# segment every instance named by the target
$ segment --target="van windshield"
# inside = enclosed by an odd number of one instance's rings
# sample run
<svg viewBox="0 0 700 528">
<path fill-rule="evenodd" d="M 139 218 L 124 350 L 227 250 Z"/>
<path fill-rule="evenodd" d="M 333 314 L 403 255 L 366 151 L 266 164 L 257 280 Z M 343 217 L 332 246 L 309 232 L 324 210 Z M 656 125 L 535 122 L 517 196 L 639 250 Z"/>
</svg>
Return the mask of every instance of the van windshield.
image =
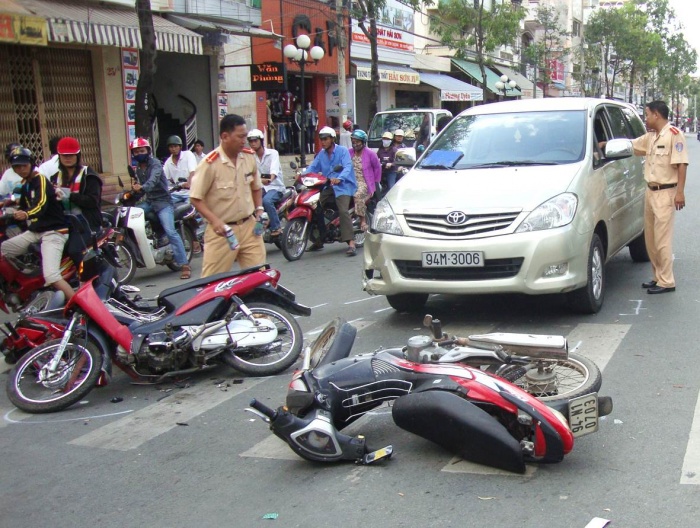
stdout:
<svg viewBox="0 0 700 528">
<path fill-rule="evenodd" d="M 425 114 L 425 112 L 415 111 L 407 111 L 393 113 L 377 114 L 374 118 L 368 134 L 369 140 L 380 140 L 383 133 L 388 131 L 393 133 L 395 130 L 400 129 L 404 131 L 404 143 L 408 146 L 412 146 L 415 141 L 415 137 L 418 133 Z M 431 117 L 431 125 L 433 125 L 432 120 L 432 114 Z"/>
<path fill-rule="evenodd" d="M 440 151 L 458 153 L 450 159 L 456 160 L 450 168 L 459 169 L 495 166 L 522 165 L 540 165 L 574 163 L 580 161 L 585 154 L 586 120 L 586 111 L 545 111 L 461 116 L 452 120 L 440 137 L 431 144 L 418 166 L 425 169 L 438 168 L 432 160 L 446 158 Z"/>
</svg>

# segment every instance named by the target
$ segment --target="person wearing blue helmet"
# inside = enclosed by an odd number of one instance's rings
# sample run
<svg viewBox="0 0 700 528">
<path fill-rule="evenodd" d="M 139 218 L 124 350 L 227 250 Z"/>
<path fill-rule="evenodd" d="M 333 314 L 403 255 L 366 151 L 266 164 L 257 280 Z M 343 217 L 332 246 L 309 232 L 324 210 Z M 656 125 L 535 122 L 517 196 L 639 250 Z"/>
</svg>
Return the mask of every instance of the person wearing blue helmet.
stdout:
<svg viewBox="0 0 700 528">
<path fill-rule="evenodd" d="M 366 147 L 368 136 L 362 129 L 354 130 L 351 136 L 352 148 L 351 157 L 357 183 L 357 190 L 354 196 L 355 213 L 360 219 L 361 230 L 366 231 L 368 227 L 366 220 L 367 206 L 366 204 L 368 200 L 375 192 L 377 185 L 381 179 L 381 165 L 377 154 L 370 149 Z"/>
</svg>

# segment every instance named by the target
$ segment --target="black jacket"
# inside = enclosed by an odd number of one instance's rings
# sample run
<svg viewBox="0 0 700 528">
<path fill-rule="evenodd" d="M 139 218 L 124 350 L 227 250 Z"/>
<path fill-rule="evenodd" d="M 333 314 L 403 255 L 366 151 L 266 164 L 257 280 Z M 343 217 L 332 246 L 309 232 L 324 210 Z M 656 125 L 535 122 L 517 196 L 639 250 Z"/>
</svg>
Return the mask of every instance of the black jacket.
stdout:
<svg viewBox="0 0 700 528">
<path fill-rule="evenodd" d="M 38 233 L 66 228 L 67 223 L 61 202 L 57 200 L 54 188 L 50 181 L 36 171 L 34 175 L 27 181 L 22 181 L 19 207 L 28 213 L 28 230 Z"/>
<path fill-rule="evenodd" d="M 164 173 L 162 163 L 154 157 L 150 157 L 147 165 L 143 170 L 139 165 L 135 171 L 138 181 L 142 186 L 143 191 L 146 193 L 146 199 L 151 205 L 156 213 L 173 203 L 170 194 L 167 179 Z"/>
<path fill-rule="evenodd" d="M 103 183 L 101 179 L 93 169 L 86 165 L 85 172 L 81 178 L 79 192 L 71 192 L 69 199 L 71 203 L 80 208 L 92 231 L 95 232 L 99 230 L 102 224 L 101 211 L 101 196 Z M 58 173 L 51 178 L 52 183 L 56 185 L 58 181 Z M 63 185 L 68 187 L 72 184 L 68 182 Z"/>
</svg>

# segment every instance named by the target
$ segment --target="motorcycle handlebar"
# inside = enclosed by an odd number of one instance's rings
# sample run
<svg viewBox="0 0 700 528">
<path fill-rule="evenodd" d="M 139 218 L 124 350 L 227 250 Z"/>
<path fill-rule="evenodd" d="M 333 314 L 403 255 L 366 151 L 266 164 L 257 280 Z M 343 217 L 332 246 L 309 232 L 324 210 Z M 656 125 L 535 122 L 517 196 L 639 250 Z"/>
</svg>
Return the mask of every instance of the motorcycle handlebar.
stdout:
<svg viewBox="0 0 700 528">
<path fill-rule="evenodd" d="M 278 412 L 268 407 L 254 398 L 250 403 L 250 407 L 260 412 L 272 420 L 276 418 Z"/>
</svg>

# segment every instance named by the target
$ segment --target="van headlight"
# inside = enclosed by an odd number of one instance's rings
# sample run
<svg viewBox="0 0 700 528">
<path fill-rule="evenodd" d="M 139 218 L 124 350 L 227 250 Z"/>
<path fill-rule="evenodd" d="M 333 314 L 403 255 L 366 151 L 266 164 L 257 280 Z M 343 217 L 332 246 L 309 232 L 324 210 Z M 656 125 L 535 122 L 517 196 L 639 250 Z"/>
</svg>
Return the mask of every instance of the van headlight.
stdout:
<svg viewBox="0 0 700 528">
<path fill-rule="evenodd" d="M 572 222 L 577 208 L 578 200 L 576 195 L 571 193 L 564 193 L 550 199 L 539 206 L 530 213 L 515 231 L 516 233 L 536 231 L 556 228 L 564 226 Z"/>
<path fill-rule="evenodd" d="M 377 205 L 372 218 L 371 229 L 375 232 L 403 236 L 403 232 L 397 218 L 387 200 L 383 198 Z"/>
</svg>

